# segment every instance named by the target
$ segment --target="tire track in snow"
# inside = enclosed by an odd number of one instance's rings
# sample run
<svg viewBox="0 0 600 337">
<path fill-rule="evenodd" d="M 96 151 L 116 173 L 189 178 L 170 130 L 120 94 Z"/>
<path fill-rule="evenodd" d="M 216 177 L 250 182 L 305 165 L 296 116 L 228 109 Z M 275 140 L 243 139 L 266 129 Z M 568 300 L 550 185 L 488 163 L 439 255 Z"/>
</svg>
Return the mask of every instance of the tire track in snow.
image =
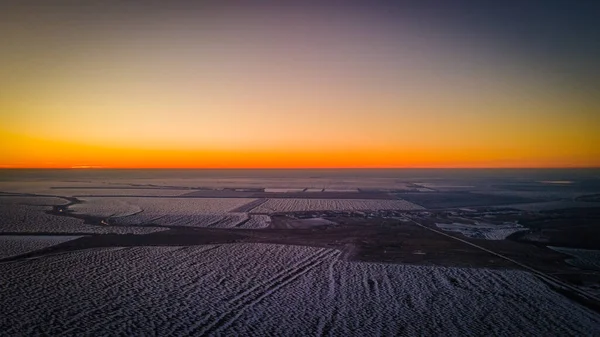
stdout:
<svg viewBox="0 0 600 337">
<path fill-rule="evenodd" d="M 260 198 L 249 202 L 230 211 L 230 212 L 235 213 L 251 213 L 253 209 L 265 203 L 268 199 L 266 198 Z"/>
<path fill-rule="evenodd" d="M 104 309 L 114 305 L 110 302 L 105 302 L 103 303 L 98 303 L 93 310 L 80 312 L 70 317 L 70 319 L 62 323 L 63 325 L 68 326 L 72 325 L 72 323 L 91 316 L 99 316 L 106 312 Z M 129 273 L 144 273 L 144 271 L 148 269 L 148 266 L 143 264 L 137 264 L 137 262 L 143 261 L 147 258 L 144 254 L 144 249 L 140 249 L 139 247 L 129 247 L 118 249 L 136 253 L 134 258 L 130 259 L 129 262 L 133 262 L 133 268 L 129 269 Z M 179 264 L 187 264 L 190 256 L 183 254 L 177 254 L 180 250 L 189 248 L 187 247 L 183 247 L 179 248 L 175 247 L 169 247 L 168 256 L 170 263 L 174 263 L 175 266 Z M 119 289 L 129 282 L 127 278 L 110 282 L 102 290 L 109 292 L 114 289 Z M 211 245 L 198 247 L 196 250 L 195 255 L 204 254 L 210 251 L 220 248 L 220 245 L 212 246 Z M 97 323 L 92 325 L 87 326 L 88 331 L 93 331 L 105 323 Z M 209 263 L 205 261 L 198 261 L 189 267 L 201 266 Z M 72 328 L 65 331 L 64 334 L 68 334 L 77 328 Z M 115 296 L 119 292 L 115 291 Z M 108 280 L 112 281 L 115 279 L 110 279 Z"/>
<path fill-rule="evenodd" d="M 229 302 L 227 303 L 238 302 L 246 297 L 251 297 L 253 292 L 255 292 L 264 286 L 268 289 L 269 285 L 285 276 L 292 269 L 296 269 L 300 266 L 315 259 L 316 256 L 320 254 L 323 249 L 321 249 L 311 255 L 300 258 L 299 260 L 295 262 L 289 267 L 277 273 L 271 278 L 261 283 L 251 287 L 246 290 L 238 292 L 229 300 L 223 299 L 223 302 Z M 238 307 L 242 304 L 238 303 L 234 303 L 233 307 L 227 308 L 228 310 L 224 313 L 218 316 L 218 318 L 212 323 L 207 323 L 215 314 L 209 314 L 204 320 L 196 322 L 190 327 L 188 335 L 196 335 L 200 329 L 203 329 L 200 335 L 205 335 L 208 328 L 209 330 L 216 326 L 218 321 L 222 320 Z"/>
<path fill-rule="evenodd" d="M 335 324 L 338 313 L 337 309 L 332 305 L 331 307 L 333 311 L 330 311 L 327 319 L 320 317 L 315 335 L 320 336 L 324 336 L 326 331 L 330 331 L 332 326 Z M 331 261 L 328 268 L 328 289 L 326 297 L 329 304 L 333 304 L 334 302 L 337 289 L 336 284 L 335 271 L 334 267 L 338 261 L 337 259 Z"/>
<path fill-rule="evenodd" d="M 335 257 L 340 252 L 323 248 L 315 253 L 303 259 L 282 271 L 277 273 L 270 279 L 266 282 L 252 287 L 238 294 L 229 301 L 233 304 L 228 311 L 218 316 L 212 323 L 205 327 L 199 332 L 195 330 L 189 332 L 190 335 L 210 335 L 218 333 L 232 325 L 237 319 L 243 315 L 246 310 L 250 309 L 275 292 L 324 263 L 327 257 Z"/>
</svg>

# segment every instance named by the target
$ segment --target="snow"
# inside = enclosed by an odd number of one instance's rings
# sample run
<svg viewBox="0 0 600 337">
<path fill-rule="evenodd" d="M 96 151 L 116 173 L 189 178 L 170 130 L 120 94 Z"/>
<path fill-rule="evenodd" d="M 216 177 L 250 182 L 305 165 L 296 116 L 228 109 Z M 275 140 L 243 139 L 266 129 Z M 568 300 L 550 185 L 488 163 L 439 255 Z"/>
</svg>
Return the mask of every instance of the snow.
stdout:
<svg viewBox="0 0 600 337">
<path fill-rule="evenodd" d="M 305 189 L 303 188 L 265 188 L 264 190 L 265 192 L 274 193 L 288 193 L 301 192 Z"/>
<path fill-rule="evenodd" d="M 67 200 L 55 197 L 50 197 L 28 196 L 0 196 L 0 205 L 8 206 L 13 205 L 17 206 L 19 205 L 42 206 L 53 206 L 64 205 L 68 203 Z"/>
<path fill-rule="evenodd" d="M 267 215 L 250 215 L 248 221 L 244 224 L 238 227 L 242 228 L 255 229 L 262 228 L 266 228 L 270 225 L 271 221 L 270 217 Z"/>
<path fill-rule="evenodd" d="M 456 223 L 446 224 L 448 223 L 436 223 L 436 226 L 444 231 L 457 232 L 467 237 L 479 239 L 496 240 L 504 240 L 510 235 L 516 232 L 527 230 L 527 229 L 515 223 L 507 223 L 500 225 L 476 221 L 474 224 Z"/>
<path fill-rule="evenodd" d="M 393 335 L 437 335 L 454 336 L 477 335 L 570 335 L 600 335 L 600 315 L 553 291 L 531 274 L 523 271 L 516 271 L 346 262 L 340 259 L 341 252 L 329 249 L 263 244 L 233 244 L 192 247 L 144 247 L 73 252 L 36 259 L 0 264 L 0 283 L 3 287 L 0 305 L 3 309 L 0 330 L 6 335 L 56 335 L 85 333 L 91 335 L 228 335 L 262 336 L 271 335 L 327 335 L 350 336 Z"/>
<path fill-rule="evenodd" d="M 92 215 L 94 214 L 103 214 L 107 216 L 116 212 L 120 216 L 124 216 L 139 213 L 139 212 L 157 214 L 187 215 L 202 214 L 219 214 L 226 213 L 255 200 L 250 198 L 158 198 L 130 197 L 105 197 L 100 198 L 86 198 L 83 204 L 75 205 L 71 208 L 79 213 Z"/>
<path fill-rule="evenodd" d="M 573 258 L 565 260 L 569 264 L 582 269 L 600 271 L 600 250 L 595 250 L 581 249 L 561 247 L 549 246 L 547 247 L 551 249 L 558 252 L 572 256 Z"/>
<path fill-rule="evenodd" d="M 98 217 L 124 217 L 138 213 L 142 211 L 140 207 L 134 204 L 127 198 L 117 199 L 119 198 L 79 198 L 83 203 L 71 205 L 69 209 L 78 214 L 83 214 Z"/>
<path fill-rule="evenodd" d="M 5 197 L 0 199 L 0 232 L 5 233 L 9 232 L 34 233 L 38 232 L 47 233 L 65 233 L 88 234 L 99 233 L 106 234 L 110 233 L 121 234 L 144 234 L 159 231 L 166 230 L 166 228 L 153 228 L 149 227 L 139 228 L 132 228 L 113 226 L 96 226 L 84 224 L 83 220 L 62 216 L 56 216 L 45 213 L 53 208 L 50 206 L 31 206 L 29 201 L 24 204 L 21 204 L 25 198 L 17 197 Z M 16 202 L 17 198 L 20 202 Z"/>
<path fill-rule="evenodd" d="M 65 242 L 83 237 L 81 236 L 49 236 L 9 235 L 0 236 L 0 258 L 5 258 L 19 255 L 38 250 L 56 245 Z"/>
<path fill-rule="evenodd" d="M 249 205 L 252 206 L 261 200 L 248 198 L 160 198 L 126 197 L 122 198 L 116 197 L 102 197 L 100 198 L 85 198 L 83 203 L 74 205 L 70 208 L 77 213 L 82 214 L 105 217 L 111 217 L 116 224 L 122 226 L 152 225 L 163 226 L 209 227 L 218 228 L 263 228 L 268 226 L 268 222 L 262 217 L 253 218 L 244 212 L 235 212 L 235 210 Z"/>
<path fill-rule="evenodd" d="M 179 196 L 194 191 L 189 189 L 177 189 L 155 188 L 123 188 L 125 189 L 111 188 L 100 189 L 96 188 L 76 189 L 53 189 L 51 194 L 67 196 L 167 196 L 165 197 L 174 196 Z"/>
<path fill-rule="evenodd" d="M 420 187 L 419 188 L 415 188 L 416 191 L 421 192 L 434 192 L 436 191 L 430 188 Z"/>
<path fill-rule="evenodd" d="M 88 198 L 86 203 L 75 205 L 77 212 L 87 214 L 101 214 L 105 217 L 115 213 L 118 218 L 114 219 L 118 225 L 141 225 L 178 226 L 205 227 L 227 228 L 235 227 L 241 222 L 248 219 L 248 215 L 244 213 L 228 213 L 232 210 L 256 200 L 245 198 Z"/>
<path fill-rule="evenodd" d="M 127 217 L 115 219 L 117 224 L 130 226 L 143 225 L 173 226 L 196 227 L 230 228 L 235 226 L 241 222 L 248 219 L 248 215 L 244 213 L 212 214 L 185 214 L 169 213 L 143 212 Z"/>
<path fill-rule="evenodd" d="M 330 192 L 347 193 L 353 193 L 358 192 L 358 189 L 351 189 L 333 188 L 327 188 L 323 191 L 326 192 Z"/>
<path fill-rule="evenodd" d="M 258 213 L 290 212 L 299 211 L 311 211 L 326 210 L 341 211 L 346 210 L 350 211 L 359 210 L 414 210 L 423 209 L 422 207 L 404 200 L 378 200 L 356 199 L 287 199 L 269 199 L 264 203 L 253 210 L 253 212 Z"/>
</svg>

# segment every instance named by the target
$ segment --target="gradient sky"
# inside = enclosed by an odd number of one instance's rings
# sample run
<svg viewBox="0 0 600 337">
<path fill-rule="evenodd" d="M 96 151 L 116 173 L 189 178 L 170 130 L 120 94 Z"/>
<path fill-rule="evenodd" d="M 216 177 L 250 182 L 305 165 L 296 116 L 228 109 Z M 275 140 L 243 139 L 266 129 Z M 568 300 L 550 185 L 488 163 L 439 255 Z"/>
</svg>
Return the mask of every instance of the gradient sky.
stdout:
<svg viewBox="0 0 600 337">
<path fill-rule="evenodd" d="M 446 6 L 370 1 L 368 6 L 355 1 L 294 5 L 263 2 L 260 6 L 207 1 L 195 7 L 179 1 L 140 4 L 85 1 L 77 5 L 54 1 L 13 1 L 0 4 L 0 167 L 384 167 L 600 167 L 600 9 L 593 1 L 496 2 L 492 5 L 461 1 Z"/>
</svg>

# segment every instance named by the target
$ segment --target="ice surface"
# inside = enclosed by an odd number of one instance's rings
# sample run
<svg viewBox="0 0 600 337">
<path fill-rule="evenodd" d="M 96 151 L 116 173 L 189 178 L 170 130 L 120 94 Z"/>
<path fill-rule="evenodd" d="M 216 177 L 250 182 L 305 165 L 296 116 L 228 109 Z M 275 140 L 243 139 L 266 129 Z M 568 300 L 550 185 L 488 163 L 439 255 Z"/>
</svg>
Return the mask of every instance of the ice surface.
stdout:
<svg viewBox="0 0 600 337">
<path fill-rule="evenodd" d="M 0 258 L 5 258 L 19 255 L 52 246 L 75 239 L 81 238 L 83 236 L 28 236 L 7 235 L 3 236 L 0 236 Z"/>
<path fill-rule="evenodd" d="M 396 335 L 434 335 L 455 336 L 475 335 L 540 336 L 559 335 L 600 336 L 600 316 L 558 294 L 528 272 L 345 262 L 339 259 L 340 252 L 328 249 L 264 244 L 234 244 L 182 248 L 172 247 L 152 247 L 80 251 L 0 265 L 0 284 L 4 285 L 0 303 L 0 331 L 6 335 L 185 335 L 241 335 L 248 336 L 271 335 L 325 335 L 348 336 Z"/>
<path fill-rule="evenodd" d="M 453 223 L 449 224 L 445 223 L 436 223 L 437 227 L 445 231 L 457 232 L 467 237 L 480 239 L 495 240 L 502 240 L 516 232 L 522 231 L 527 229 L 515 223 L 507 223 L 499 225 L 476 221 L 474 224 L 458 223 Z"/>
<path fill-rule="evenodd" d="M 346 210 L 350 211 L 357 210 L 414 210 L 423 209 L 422 207 L 404 200 L 376 200 L 356 199 L 352 200 L 348 199 L 268 199 L 265 203 L 255 208 L 252 212 L 259 213 L 288 212 L 301 211 L 309 211 L 328 210 L 341 211 Z"/>
</svg>

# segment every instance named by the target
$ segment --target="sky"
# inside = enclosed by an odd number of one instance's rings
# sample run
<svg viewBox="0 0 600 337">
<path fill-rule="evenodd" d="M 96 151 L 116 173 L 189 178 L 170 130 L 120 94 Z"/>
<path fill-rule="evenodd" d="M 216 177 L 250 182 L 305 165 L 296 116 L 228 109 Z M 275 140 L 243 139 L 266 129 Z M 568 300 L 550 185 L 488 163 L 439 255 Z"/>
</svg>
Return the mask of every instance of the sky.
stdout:
<svg viewBox="0 0 600 337">
<path fill-rule="evenodd" d="M 0 167 L 213 168 L 297 168 L 486 167 L 600 167 L 600 6 L 593 1 L 498 1 L 485 5 L 481 1 L 431 2 L 366 1 L 276 2 L 204 1 L 194 6 L 182 1 L 157 2 L 111 1 L 2 1 L 0 14 Z"/>
</svg>

